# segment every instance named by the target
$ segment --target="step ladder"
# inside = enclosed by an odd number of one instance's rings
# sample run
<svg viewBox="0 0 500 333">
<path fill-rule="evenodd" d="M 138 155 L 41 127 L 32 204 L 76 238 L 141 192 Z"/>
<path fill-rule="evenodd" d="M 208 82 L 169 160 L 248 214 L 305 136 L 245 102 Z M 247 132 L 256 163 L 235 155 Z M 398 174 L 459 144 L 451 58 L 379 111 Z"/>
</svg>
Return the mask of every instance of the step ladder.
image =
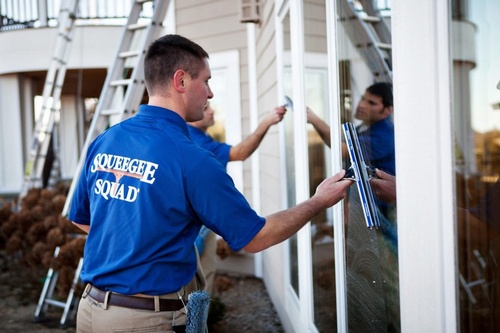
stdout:
<svg viewBox="0 0 500 333">
<path fill-rule="evenodd" d="M 159 0 L 155 1 L 149 0 L 134 0 L 133 4 L 126 24 L 113 62 L 109 69 L 85 142 L 83 146 L 77 168 L 71 184 L 63 211 L 63 216 L 67 215 L 78 179 L 85 160 L 87 149 L 92 141 L 107 128 L 135 114 L 144 94 L 145 88 L 143 65 L 143 60 L 148 47 L 158 36 L 161 31 L 163 21 L 169 5 L 170 0 Z M 152 5 L 152 15 L 150 20 L 140 16 L 144 5 Z"/>
<path fill-rule="evenodd" d="M 55 141 L 53 143 L 55 127 L 55 117 L 60 107 L 60 99 L 70 53 L 70 49 L 75 31 L 75 23 L 79 0 L 66 0 L 61 2 L 61 6 L 58 20 L 59 24 L 58 29 L 58 36 L 56 42 L 55 51 L 48 68 L 47 74 L 43 90 L 43 96 L 41 112 L 36 122 L 32 139 L 32 142 L 25 170 L 25 175 L 23 185 L 20 194 L 20 198 L 23 198 L 31 188 L 40 188 L 45 187 L 47 183 L 54 184 L 60 179 L 60 173 L 59 168 L 51 170 L 53 162 L 58 161 L 58 157 L 54 153 Z"/>
<path fill-rule="evenodd" d="M 376 82 L 386 81 L 392 83 L 392 54 L 391 33 L 388 24 L 378 8 L 374 4 L 374 0 L 337 0 L 337 9 L 339 20 L 353 44 L 357 48 L 373 75 Z"/>
<path fill-rule="evenodd" d="M 60 320 L 60 324 L 61 328 L 65 328 L 68 324 L 68 320 L 73 320 L 75 316 L 79 299 L 75 293 L 75 291 L 80 281 L 79 277 L 82 269 L 83 262 L 83 258 L 80 258 L 77 266 L 69 293 L 66 301 L 56 300 L 53 296 L 59 275 L 58 272 L 51 268 L 48 271 L 35 313 L 33 321 L 36 322 L 40 322 L 46 319 L 46 314 L 48 310 L 49 306 L 57 307 L 63 309 L 63 313 Z M 57 246 L 54 252 L 54 257 L 58 256 L 60 248 Z"/>
</svg>

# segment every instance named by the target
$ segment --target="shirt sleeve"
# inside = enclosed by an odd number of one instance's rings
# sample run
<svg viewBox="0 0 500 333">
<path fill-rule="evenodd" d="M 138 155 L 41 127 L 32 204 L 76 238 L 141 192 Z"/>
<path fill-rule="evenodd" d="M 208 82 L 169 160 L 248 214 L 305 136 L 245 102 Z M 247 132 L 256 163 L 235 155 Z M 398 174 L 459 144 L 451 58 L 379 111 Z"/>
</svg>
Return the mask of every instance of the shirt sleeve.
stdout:
<svg viewBox="0 0 500 333">
<path fill-rule="evenodd" d="M 202 223 L 204 225 L 222 237 L 235 252 L 240 250 L 248 244 L 261 229 L 265 223 L 265 219 L 257 214 L 250 206 L 246 199 L 236 188 L 231 178 L 221 164 L 217 162 L 214 155 L 207 154 L 205 158 L 198 163 L 189 165 L 189 171 L 186 180 L 186 192 L 190 203 L 193 209 Z"/>
</svg>

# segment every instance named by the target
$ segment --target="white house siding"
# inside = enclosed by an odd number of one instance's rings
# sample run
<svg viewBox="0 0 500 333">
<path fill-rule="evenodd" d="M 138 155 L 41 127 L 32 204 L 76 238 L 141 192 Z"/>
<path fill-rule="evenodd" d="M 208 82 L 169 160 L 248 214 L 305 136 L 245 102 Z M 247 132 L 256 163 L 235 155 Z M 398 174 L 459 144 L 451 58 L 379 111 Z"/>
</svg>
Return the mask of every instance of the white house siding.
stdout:
<svg viewBox="0 0 500 333">
<path fill-rule="evenodd" d="M 277 89 L 277 77 L 275 20 L 276 16 L 274 0 L 261 1 L 261 22 L 256 31 L 257 86 L 258 104 L 259 110 L 267 110 L 275 105 L 284 103 L 284 97 L 279 97 Z M 260 150 L 261 208 L 264 215 L 272 213 L 284 208 L 284 204 L 281 200 L 283 196 L 281 195 L 282 183 L 284 181 L 280 158 L 280 142 L 279 127 L 275 126 L 269 132 Z M 286 311 L 285 300 L 285 254 L 287 247 L 285 242 L 266 250 L 263 254 L 263 278 L 269 294 L 281 319 L 284 328 L 289 332 L 293 331 L 289 317 Z M 293 114 L 287 114 L 287 118 Z"/>
</svg>

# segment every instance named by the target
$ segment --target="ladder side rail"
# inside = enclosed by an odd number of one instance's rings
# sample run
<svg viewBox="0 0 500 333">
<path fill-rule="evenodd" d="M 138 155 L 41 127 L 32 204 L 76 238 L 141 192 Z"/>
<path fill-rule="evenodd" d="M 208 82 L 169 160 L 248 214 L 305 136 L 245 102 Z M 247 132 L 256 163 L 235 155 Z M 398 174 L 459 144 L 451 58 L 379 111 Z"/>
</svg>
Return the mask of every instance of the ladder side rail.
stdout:
<svg viewBox="0 0 500 333">
<path fill-rule="evenodd" d="M 67 300 L 65 304 L 63 313 L 60 321 L 60 325 L 61 327 L 65 327 L 67 318 L 72 305 L 74 305 L 75 295 L 75 290 L 78 284 L 80 275 L 82 268 L 83 262 L 83 258 L 80 258 L 78 263 L 72 283 L 70 291 L 69 291 Z"/>
<path fill-rule="evenodd" d="M 379 9 L 374 6 L 374 0 L 359 0 L 364 10 L 369 16 L 378 17 L 380 21 L 372 23 L 374 29 L 379 39 L 383 43 L 388 44 L 392 44 L 391 31 L 386 21 L 382 15 Z M 392 69 L 392 52 L 388 52 L 389 58 L 391 65 Z"/>
<path fill-rule="evenodd" d="M 45 300 L 47 297 L 51 297 L 50 286 L 51 288 L 51 283 L 52 279 L 56 279 L 57 278 L 56 273 L 52 268 L 50 268 L 46 277 L 42 291 L 35 312 L 35 319 L 37 319 L 41 316 L 42 310 L 46 311 L 46 304 Z"/>
<path fill-rule="evenodd" d="M 110 65 L 96 109 L 83 147 L 80 156 L 68 193 L 67 198 L 62 213 L 63 216 L 67 216 L 75 189 L 84 164 L 88 148 L 90 144 L 95 138 L 99 132 L 97 128 L 104 128 L 107 117 L 103 120 L 100 114 L 102 110 L 109 109 L 118 88 L 113 86 L 110 83 L 123 75 L 125 59 L 120 58 L 120 54 L 127 51 L 131 44 L 134 30 L 128 28 L 139 19 L 142 8 L 142 3 L 134 1 L 127 21 L 122 30 L 121 41 L 117 48 L 113 63 Z"/>
<path fill-rule="evenodd" d="M 48 298 L 52 297 L 55 286 L 54 279 L 56 282 L 58 278 L 58 274 L 53 268 L 49 268 L 48 272 L 46 276 L 45 280 L 35 313 L 35 320 L 39 319 L 41 315 L 42 311 L 46 311 L 47 305 L 45 301 Z M 54 251 L 53 257 L 55 258 L 58 256 L 60 249 L 58 245 Z"/>
<path fill-rule="evenodd" d="M 122 109 L 130 116 L 136 112 L 144 94 L 145 89 L 144 72 L 143 63 L 147 49 L 152 42 L 157 38 L 163 27 L 162 22 L 167 12 L 170 0 L 165 0 L 167 1 L 156 2 L 153 16 L 148 26 L 143 33 L 141 37 L 142 39 L 141 45 L 143 45 L 143 50 L 137 54 L 133 67 L 133 71 L 131 75 L 131 80 L 126 91 L 125 102 Z"/>
<path fill-rule="evenodd" d="M 47 99 L 51 96 L 53 84 L 54 84 L 57 71 L 60 67 L 65 58 L 65 47 L 70 39 L 66 36 L 72 32 L 74 25 L 74 15 L 71 14 L 76 12 L 78 5 L 78 1 L 74 1 L 72 6 L 69 1 L 65 1 L 60 6 L 67 5 L 67 7 L 60 9 L 58 20 L 58 37 L 56 40 L 55 53 L 51 60 L 46 77 L 45 84 L 42 96 Z"/>
<path fill-rule="evenodd" d="M 125 25 L 122 30 L 121 41 L 116 51 L 113 63 L 111 65 L 108 70 L 108 74 L 101 93 L 87 136 L 85 147 L 88 147 L 93 140 L 104 130 L 103 121 L 100 121 L 101 113 L 105 110 L 113 109 L 114 96 L 117 92 L 117 87 L 112 85 L 112 82 L 122 78 L 126 60 L 119 56 L 123 52 L 129 51 L 131 46 L 134 33 L 129 27 L 137 22 L 140 17 L 142 6 L 143 5 L 135 2 L 131 9 L 131 12 Z M 81 157 L 85 158 L 82 153 Z"/>
<path fill-rule="evenodd" d="M 56 48 L 55 53 L 50 62 L 46 76 L 43 92 L 42 108 L 39 116 L 36 122 L 32 138 L 32 144 L 30 152 L 28 156 L 28 162 L 25 169 L 25 178 L 20 197 L 23 197 L 32 186 L 41 186 L 40 178 L 36 175 L 41 175 L 41 169 L 35 165 L 40 154 L 45 157 L 48 146 L 53 125 L 52 115 L 53 111 L 52 107 L 49 107 L 49 100 L 52 105 L 56 104 L 59 97 L 55 97 L 50 100 L 56 81 L 56 76 L 60 77 L 62 74 L 62 79 L 57 80 L 61 82 L 64 81 L 66 60 L 69 56 L 68 45 L 72 39 L 72 35 L 74 32 L 74 24 L 75 14 L 78 7 L 78 0 L 69 0 L 60 5 L 62 6 L 67 5 L 66 7 L 61 7 L 59 18 L 58 37 L 56 41 Z M 34 170 L 36 174 L 33 176 Z"/>
<path fill-rule="evenodd" d="M 372 30 L 368 28 L 366 23 L 359 18 L 359 23 L 364 26 L 364 28 L 370 40 L 370 46 L 369 46 L 372 50 L 374 55 L 377 55 L 371 60 L 376 63 L 377 63 L 377 67 L 382 69 L 380 77 L 385 81 L 392 82 L 391 52 L 383 52 L 378 45 L 377 40 L 372 32 Z"/>
<path fill-rule="evenodd" d="M 45 136 L 44 140 L 38 140 L 42 142 L 40 148 L 41 154 L 34 161 L 33 169 L 37 178 L 41 175 L 45 164 L 48 150 L 55 126 L 55 115 L 60 109 L 60 101 L 67 68 L 67 59 L 69 59 L 70 51 L 70 45 L 73 39 L 75 30 L 73 25 L 69 31 L 68 36 L 67 34 L 68 42 L 64 50 L 64 54 L 61 60 L 62 67 L 58 71 L 57 76 L 53 90 L 52 99 L 52 104 L 50 108 L 50 112 L 48 114 L 48 118 L 42 132 Z M 72 25 L 74 24 L 74 20 L 70 20 L 73 22 Z"/>
<path fill-rule="evenodd" d="M 378 41 L 373 35 L 367 25 L 360 16 L 359 16 L 352 3 L 347 0 L 339 0 L 340 17 L 340 21 L 345 22 L 344 27 L 347 34 L 355 46 L 359 51 L 365 60 L 369 68 L 377 81 L 384 80 L 392 82 L 392 71 L 385 60 L 385 56 L 377 45 Z"/>
<path fill-rule="evenodd" d="M 44 119 L 46 113 L 50 113 L 49 101 L 52 96 L 55 84 L 58 80 L 62 84 L 64 80 L 65 68 L 69 56 L 68 45 L 72 41 L 74 33 L 74 14 L 77 9 L 78 1 L 73 1 L 73 6 L 69 5 L 69 1 L 63 3 L 69 6 L 61 9 L 58 20 L 59 24 L 58 31 L 58 36 L 56 43 L 55 53 L 50 62 L 45 81 L 44 89 L 42 94 L 43 100 L 41 113 L 39 119 Z M 60 78 L 60 69 L 64 70 L 62 81 Z M 41 122 L 37 122 L 37 126 L 43 125 L 43 121 Z M 41 130 L 35 132 L 37 136 Z"/>
</svg>

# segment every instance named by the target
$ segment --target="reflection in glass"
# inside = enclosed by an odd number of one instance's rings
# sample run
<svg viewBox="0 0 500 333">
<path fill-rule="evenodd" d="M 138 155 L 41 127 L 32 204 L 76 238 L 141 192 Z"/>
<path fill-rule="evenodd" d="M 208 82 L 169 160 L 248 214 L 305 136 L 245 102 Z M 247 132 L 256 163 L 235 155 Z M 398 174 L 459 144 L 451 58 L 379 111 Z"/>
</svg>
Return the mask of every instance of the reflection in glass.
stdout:
<svg viewBox="0 0 500 333">
<path fill-rule="evenodd" d="M 378 213 L 384 222 L 380 229 L 367 229 L 356 185 L 350 188 L 345 204 L 346 273 L 348 332 L 400 332 L 399 287 L 395 204 L 379 203 L 379 208 L 386 214 Z M 392 81 L 390 37 L 381 31 L 390 32 L 390 10 L 384 1 L 360 1 L 337 0 L 338 25 L 337 30 L 338 59 L 340 96 L 341 123 L 348 121 L 357 126 L 358 138 L 365 133 L 367 139 L 362 148 L 369 152 L 381 147 L 387 148 L 388 143 L 376 144 L 372 135 L 382 120 L 372 121 L 356 113 L 358 105 L 364 108 L 380 108 L 381 112 L 389 111 L 388 104 L 382 102 L 383 98 L 379 95 L 369 96 L 365 90 L 375 82 Z M 379 132 L 390 140 L 394 140 L 393 132 L 389 126 Z M 348 156 L 343 154 L 343 167 L 347 168 L 351 165 Z M 374 166 L 374 161 L 368 157 L 375 155 L 365 154 L 365 158 Z M 372 97 L 380 104 L 376 106 L 369 101 Z M 385 25 L 385 29 L 378 29 L 377 25 Z M 341 128 L 332 130 L 332 133 L 340 132 Z M 383 121 L 392 123 L 391 118 L 387 118 Z M 368 24 L 366 18 L 372 18 Z M 391 154 L 394 158 L 394 147 Z"/>
<path fill-rule="evenodd" d="M 287 203 L 288 207 L 293 207 L 296 203 L 295 172 L 295 159 L 294 126 L 293 115 L 284 116 L 285 138 L 285 156 L 286 166 L 287 188 Z M 289 11 L 284 17 L 282 21 L 283 39 L 283 54 L 288 61 L 285 61 L 283 71 L 284 78 L 283 78 L 285 94 L 293 99 L 291 81 L 291 65 L 289 61 L 291 44 L 290 35 L 290 16 Z M 289 238 L 289 273 L 290 283 L 298 298 L 299 292 L 298 256 L 297 236 L 296 234 Z M 287 110 L 292 112 L 294 110 Z"/>
<path fill-rule="evenodd" d="M 500 12 L 500 2 L 493 0 L 476 1 L 454 0 L 452 4 L 452 31 L 453 69 L 453 110 L 456 193 L 458 268 L 460 331 L 465 332 L 500 332 L 500 290 L 499 286 L 500 268 L 500 179 L 500 90 L 496 87 L 500 80 L 500 70 L 498 41 L 500 30 L 500 22 L 497 17 Z"/>
<path fill-rule="evenodd" d="M 336 307 L 335 278 L 333 224 L 331 210 L 325 210 L 313 219 L 311 229 L 312 263 L 314 302 L 314 318 L 316 326 L 319 332 L 333 332 L 337 330 Z M 317 132 L 309 124 L 308 131 L 309 180 L 310 188 L 310 195 L 314 194 L 316 187 L 327 177 L 331 175 L 330 158 L 330 149 L 325 144 Z M 327 98 L 328 90 L 326 69 L 314 69 L 306 68 L 305 76 L 306 98 L 306 104 L 322 119 L 327 119 Z"/>
<path fill-rule="evenodd" d="M 320 135 L 311 122 L 307 128 L 309 183 L 309 195 L 313 195 L 317 186 L 327 177 L 331 175 L 330 139 L 324 142 L 324 136 L 329 137 L 329 112 L 328 97 L 331 89 L 328 88 L 327 48 L 326 7 L 324 0 L 304 1 L 305 65 L 305 83 L 304 81 L 306 105 L 320 120 L 325 125 L 326 131 Z M 318 332 L 337 332 L 337 323 L 334 248 L 334 243 L 332 211 L 329 209 L 322 212 L 311 221 L 311 240 L 313 304 L 314 323 Z"/>
<path fill-rule="evenodd" d="M 293 116 L 288 116 L 284 117 L 285 137 L 286 166 L 287 184 L 287 203 L 288 207 L 292 207 L 296 205 L 295 169 L 295 157 L 294 126 Z M 290 281 L 291 284 L 298 297 L 299 293 L 298 268 L 298 256 L 297 235 L 293 235 L 289 240 L 289 249 Z M 288 67 L 285 72 L 285 82 L 290 82 L 291 73 Z M 286 95 L 291 97 L 291 87 L 285 87 Z"/>
</svg>

